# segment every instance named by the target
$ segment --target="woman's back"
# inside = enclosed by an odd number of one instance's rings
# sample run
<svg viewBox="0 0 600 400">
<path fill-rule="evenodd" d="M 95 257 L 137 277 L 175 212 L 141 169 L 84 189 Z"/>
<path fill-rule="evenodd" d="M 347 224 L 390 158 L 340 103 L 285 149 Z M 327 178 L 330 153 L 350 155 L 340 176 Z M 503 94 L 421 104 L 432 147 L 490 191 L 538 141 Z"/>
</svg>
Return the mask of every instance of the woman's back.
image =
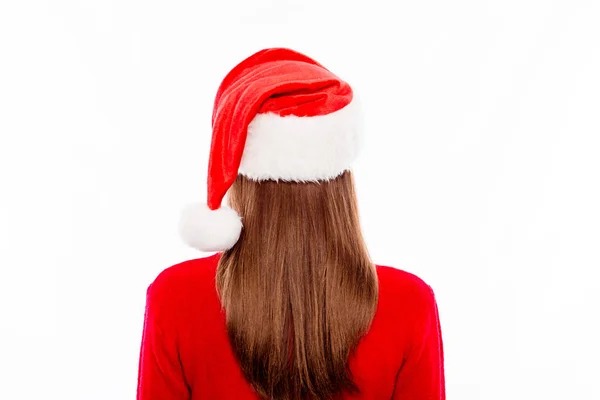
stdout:
<svg viewBox="0 0 600 400">
<path fill-rule="evenodd" d="M 167 269 L 149 286 L 138 383 L 138 400 L 234 399 L 295 400 L 372 399 L 441 400 L 445 399 L 441 335 L 435 300 L 431 288 L 416 276 L 372 263 L 362 232 L 351 168 L 363 142 L 360 105 L 350 85 L 310 57 L 286 48 L 263 49 L 242 61 L 227 74 L 220 85 L 214 103 L 207 186 L 207 203 L 188 206 L 181 217 L 180 231 L 187 244 L 201 251 L 216 251 L 218 255 L 186 262 Z"/>
<path fill-rule="evenodd" d="M 258 400 L 258 396 L 244 378 L 228 339 L 224 313 L 217 294 L 215 277 L 221 253 L 212 256 L 188 261 L 171 267 L 162 272 L 148 288 L 144 333 L 141 350 L 138 384 L 138 399 L 190 400 L 211 399 Z M 356 395 L 343 395 L 344 399 L 404 399 L 411 400 L 444 398 L 443 348 L 436 303 L 432 289 L 416 275 L 386 266 L 377 266 L 379 295 L 376 313 L 371 326 L 349 358 L 348 363 L 354 382 L 361 392 Z"/>
</svg>

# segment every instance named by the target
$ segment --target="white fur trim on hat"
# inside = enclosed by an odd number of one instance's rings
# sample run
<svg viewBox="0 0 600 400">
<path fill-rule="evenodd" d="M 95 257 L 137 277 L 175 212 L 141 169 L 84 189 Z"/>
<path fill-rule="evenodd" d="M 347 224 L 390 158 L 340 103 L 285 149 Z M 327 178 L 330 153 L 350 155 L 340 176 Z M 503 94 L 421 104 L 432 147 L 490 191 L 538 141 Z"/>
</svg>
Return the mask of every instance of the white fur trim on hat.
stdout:
<svg viewBox="0 0 600 400">
<path fill-rule="evenodd" d="M 214 251 L 224 251 L 233 247 L 238 240 L 242 229 L 241 217 L 231 208 L 224 206 L 212 211 L 206 204 L 200 203 L 193 203 L 184 208 L 182 212 L 179 224 L 179 232 L 185 243 L 192 247 L 201 251 L 209 252 Z"/>
<path fill-rule="evenodd" d="M 356 95 L 351 102 L 343 108 L 327 115 L 307 117 L 289 116 L 282 116 L 272 113 L 257 114 L 248 127 L 248 133 L 239 169 L 239 173 L 253 180 L 276 180 L 304 182 L 334 179 L 346 170 L 350 169 L 362 146 L 363 133 L 361 108 Z"/>
</svg>

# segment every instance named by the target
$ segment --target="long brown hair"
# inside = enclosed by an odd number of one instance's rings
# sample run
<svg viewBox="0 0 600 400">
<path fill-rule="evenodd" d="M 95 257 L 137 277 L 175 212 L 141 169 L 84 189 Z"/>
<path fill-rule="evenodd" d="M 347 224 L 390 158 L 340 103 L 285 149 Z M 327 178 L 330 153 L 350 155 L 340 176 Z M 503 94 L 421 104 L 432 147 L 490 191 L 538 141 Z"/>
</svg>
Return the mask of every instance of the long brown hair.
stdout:
<svg viewBox="0 0 600 400">
<path fill-rule="evenodd" d="M 274 400 L 327 399 L 345 392 L 359 392 L 348 367 L 348 357 L 369 328 L 376 310 L 378 291 L 377 273 L 369 257 L 360 228 L 353 178 L 350 170 L 330 181 L 305 183 L 265 181 L 258 182 L 239 175 L 228 193 L 229 204 L 242 218 L 244 227 L 239 242 L 220 257 L 217 273 L 217 288 L 226 316 L 229 339 L 246 379 L 261 397 Z"/>
</svg>

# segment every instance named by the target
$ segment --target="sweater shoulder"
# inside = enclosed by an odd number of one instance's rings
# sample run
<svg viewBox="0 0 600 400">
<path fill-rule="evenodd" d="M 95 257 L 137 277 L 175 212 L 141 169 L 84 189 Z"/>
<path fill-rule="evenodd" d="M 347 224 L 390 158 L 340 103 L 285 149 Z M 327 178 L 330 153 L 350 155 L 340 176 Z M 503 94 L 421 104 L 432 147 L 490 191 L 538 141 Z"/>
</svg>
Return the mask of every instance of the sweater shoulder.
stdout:
<svg viewBox="0 0 600 400">
<path fill-rule="evenodd" d="M 181 262 L 166 268 L 157 275 L 148 287 L 147 292 L 149 297 L 174 300 L 179 297 L 184 296 L 188 293 L 190 288 L 211 284 L 214 280 L 217 265 L 220 254 L 219 253 L 206 257 L 188 260 Z"/>
<path fill-rule="evenodd" d="M 393 286 L 396 288 L 401 288 L 427 292 L 432 289 L 427 282 L 417 275 L 408 271 L 390 266 L 384 265 L 377 265 L 376 267 L 379 278 L 389 285 Z"/>
<path fill-rule="evenodd" d="M 402 312 L 404 316 L 415 315 L 426 313 L 436 307 L 435 295 L 430 285 L 420 277 L 407 271 L 389 266 L 381 265 L 377 265 L 377 271 L 380 288 L 380 301 L 393 310 Z"/>
</svg>

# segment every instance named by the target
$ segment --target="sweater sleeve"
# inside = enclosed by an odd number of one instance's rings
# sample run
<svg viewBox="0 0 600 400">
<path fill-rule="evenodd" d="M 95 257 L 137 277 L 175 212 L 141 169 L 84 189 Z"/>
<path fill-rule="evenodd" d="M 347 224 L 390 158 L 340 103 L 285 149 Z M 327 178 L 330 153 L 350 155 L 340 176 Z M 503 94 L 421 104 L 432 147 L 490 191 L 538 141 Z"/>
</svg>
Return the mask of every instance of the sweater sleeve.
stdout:
<svg viewBox="0 0 600 400">
<path fill-rule="evenodd" d="M 413 336 L 412 345 L 396 378 L 396 386 L 392 400 L 445 400 L 445 379 L 443 346 L 439 316 L 436 300 L 433 291 L 430 286 L 426 285 L 424 305 L 420 317 L 415 319 L 415 328 Z"/>
<path fill-rule="evenodd" d="M 170 314 L 167 305 L 167 296 L 162 294 L 163 290 L 154 283 L 148 287 L 147 293 L 139 361 L 137 392 L 136 400 L 190 400 L 190 391 L 185 381 L 174 335 L 174 329 L 172 320 L 168 320 L 163 316 Z"/>
</svg>

